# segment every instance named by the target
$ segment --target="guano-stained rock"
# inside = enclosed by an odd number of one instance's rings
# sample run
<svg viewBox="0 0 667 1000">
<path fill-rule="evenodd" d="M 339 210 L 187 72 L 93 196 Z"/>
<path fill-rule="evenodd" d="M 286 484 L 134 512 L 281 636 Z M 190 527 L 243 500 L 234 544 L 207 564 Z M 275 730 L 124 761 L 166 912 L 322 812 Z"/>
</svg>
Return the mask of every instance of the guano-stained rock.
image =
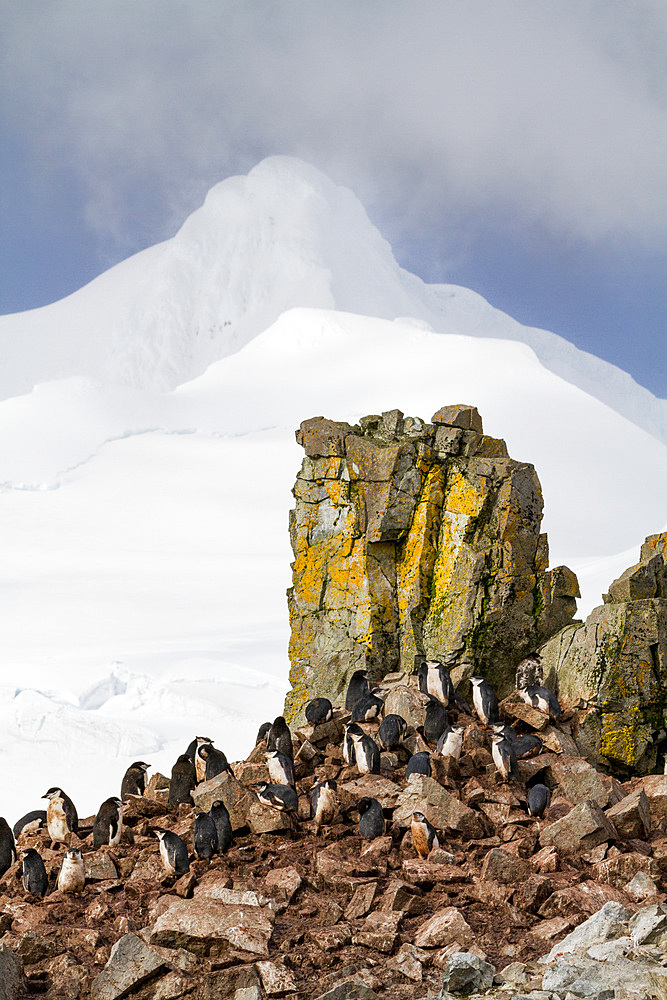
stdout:
<svg viewBox="0 0 667 1000">
<path fill-rule="evenodd" d="M 185 900 L 176 899 L 157 919 L 150 935 L 151 944 L 174 948 L 184 948 L 198 955 L 224 959 L 236 957 L 246 960 L 251 957 L 268 959 L 268 943 L 272 936 L 274 917 L 271 911 L 267 908 L 253 906 L 231 905 L 201 899 Z"/>
</svg>

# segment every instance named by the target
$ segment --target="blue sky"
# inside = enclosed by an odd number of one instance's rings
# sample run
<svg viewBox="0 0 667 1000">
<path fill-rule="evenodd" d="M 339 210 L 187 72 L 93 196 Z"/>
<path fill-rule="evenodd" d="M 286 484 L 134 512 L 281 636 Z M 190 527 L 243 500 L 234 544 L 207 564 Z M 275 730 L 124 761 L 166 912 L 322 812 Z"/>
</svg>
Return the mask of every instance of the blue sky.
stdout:
<svg viewBox="0 0 667 1000">
<path fill-rule="evenodd" d="M 2 241 L 0 249 L 0 312 L 18 311 L 59 299 L 130 253 L 172 235 L 213 184 L 275 152 L 301 156 L 357 192 L 403 265 L 429 281 L 447 281 L 469 286 L 524 323 L 550 329 L 623 368 L 658 395 L 667 395 L 665 335 L 667 256 L 667 8 L 662 0 L 619 2 L 516 0 L 338 0 L 253 0 L 89 3 L 78 0 L 9 0 L 0 10 L 0 146 Z"/>
</svg>

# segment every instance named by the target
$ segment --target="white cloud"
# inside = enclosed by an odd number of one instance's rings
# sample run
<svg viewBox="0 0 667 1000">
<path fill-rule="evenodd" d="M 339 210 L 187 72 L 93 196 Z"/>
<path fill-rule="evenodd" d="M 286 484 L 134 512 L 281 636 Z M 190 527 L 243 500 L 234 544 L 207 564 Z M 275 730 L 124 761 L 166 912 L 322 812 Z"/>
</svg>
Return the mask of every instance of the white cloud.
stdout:
<svg viewBox="0 0 667 1000">
<path fill-rule="evenodd" d="M 664 238 L 667 225 L 665 178 L 667 8 L 661 0 L 636 0 L 631 4 L 562 0 L 557 4 L 533 0 L 422 0 L 254 1 L 184 0 L 83 4 L 78 0 L 5 5 L 1 32 L 4 115 L 30 137 L 38 154 L 79 174 L 88 186 L 88 222 L 116 239 L 135 238 L 152 204 L 156 219 L 171 205 L 173 224 L 195 205 L 207 187 L 232 172 L 244 171 L 265 155 L 280 152 L 304 156 L 408 226 L 441 226 L 472 213 L 498 210 L 570 238 L 594 241 L 621 236 L 652 244 Z"/>
</svg>

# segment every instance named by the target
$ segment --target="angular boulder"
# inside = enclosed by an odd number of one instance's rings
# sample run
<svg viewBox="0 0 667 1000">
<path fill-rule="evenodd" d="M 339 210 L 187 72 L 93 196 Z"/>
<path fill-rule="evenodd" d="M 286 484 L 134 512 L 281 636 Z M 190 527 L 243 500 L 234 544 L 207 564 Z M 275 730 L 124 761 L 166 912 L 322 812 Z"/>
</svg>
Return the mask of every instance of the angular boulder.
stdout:
<svg viewBox="0 0 667 1000">
<path fill-rule="evenodd" d="M 253 958 L 268 959 L 268 944 L 272 936 L 275 917 L 270 909 L 256 906 L 230 905 L 214 901 L 201 899 L 186 900 L 176 899 L 158 918 L 150 933 L 150 943 L 171 948 L 184 948 L 199 956 L 210 956 L 219 960 L 238 959 L 245 961 Z"/>
</svg>

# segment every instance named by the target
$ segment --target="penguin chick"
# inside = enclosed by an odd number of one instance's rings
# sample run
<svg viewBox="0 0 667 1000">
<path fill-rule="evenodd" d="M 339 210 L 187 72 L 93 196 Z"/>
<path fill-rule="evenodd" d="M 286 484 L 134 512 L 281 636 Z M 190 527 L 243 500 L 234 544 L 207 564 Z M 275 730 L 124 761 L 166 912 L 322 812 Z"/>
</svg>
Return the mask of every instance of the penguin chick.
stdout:
<svg viewBox="0 0 667 1000">
<path fill-rule="evenodd" d="M 369 693 L 359 698 L 354 704 L 351 710 L 351 722 L 357 722 L 370 721 L 377 719 L 382 710 L 384 704 L 382 699 L 371 693 Z"/>
<path fill-rule="evenodd" d="M 257 791 L 257 795 L 259 799 L 263 804 L 268 805 L 280 811 L 292 812 L 296 813 L 298 809 L 298 797 L 295 789 L 288 785 L 280 784 L 259 783 L 255 786 Z"/>
<path fill-rule="evenodd" d="M 379 748 L 373 739 L 369 736 L 362 732 L 361 737 L 354 732 L 352 736 L 354 744 L 354 752 L 356 765 L 360 773 L 367 773 L 380 774 L 380 752 Z"/>
<path fill-rule="evenodd" d="M 551 791 L 547 786 L 541 783 L 537 783 L 527 789 L 527 808 L 529 815 L 538 818 L 542 817 L 551 800 Z"/>
<path fill-rule="evenodd" d="M 473 706 L 478 717 L 484 725 L 488 725 L 492 723 L 498 722 L 498 702 L 494 691 L 490 684 L 482 677 L 477 676 L 471 678 Z"/>
<path fill-rule="evenodd" d="M 454 689 L 448 669 L 444 664 L 436 660 L 425 660 L 420 666 L 418 673 L 419 690 L 423 693 L 428 694 L 435 698 L 446 707 L 454 696 Z"/>
<path fill-rule="evenodd" d="M 333 714 L 333 707 L 331 701 L 323 696 L 312 700 L 306 705 L 305 712 L 305 717 L 308 722 L 314 725 L 320 724 L 330 720 Z"/>
<path fill-rule="evenodd" d="M 37 831 L 46 827 L 47 817 L 46 810 L 33 810 L 21 817 L 13 826 L 13 834 L 16 839 L 23 833 L 32 833 Z"/>
<path fill-rule="evenodd" d="M 465 731 L 465 727 L 460 725 L 452 725 L 443 731 L 437 743 L 436 752 L 444 757 L 451 757 L 457 761 L 460 759 Z"/>
<path fill-rule="evenodd" d="M 429 695 L 429 699 L 426 709 L 426 714 L 423 729 L 425 739 L 429 742 L 438 744 L 437 742 L 444 731 L 448 726 L 448 716 L 446 708 L 435 698 Z"/>
<path fill-rule="evenodd" d="M 382 747 L 386 750 L 392 750 L 398 748 L 407 729 L 407 722 L 403 717 L 397 714 L 389 714 L 383 718 L 378 730 L 378 736 Z"/>
<path fill-rule="evenodd" d="M 216 825 L 214 820 L 209 813 L 201 813 L 196 813 L 193 834 L 193 844 L 194 852 L 198 858 L 207 859 L 211 859 L 218 850 L 218 838 Z"/>
<path fill-rule="evenodd" d="M 361 669 L 354 672 L 349 681 L 346 693 L 345 702 L 345 710 L 350 712 L 357 701 L 363 696 L 371 693 L 366 670 Z"/>
<path fill-rule="evenodd" d="M 430 753 L 426 751 L 421 751 L 411 756 L 406 767 L 405 774 L 406 779 L 415 774 L 431 775 Z"/>
<path fill-rule="evenodd" d="M 57 880 L 57 887 L 61 892 L 68 893 L 73 893 L 82 891 L 85 884 L 84 864 L 82 854 L 79 849 L 69 849 L 64 856 Z"/>
<path fill-rule="evenodd" d="M 345 726 L 343 742 L 343 758 L 348 765 L 353 765 L 356 763 L 355 748 L 355 737 L 360 737 L 364 735 L 362 728 L 357 723 L 349 723 Z"/>
<path fill-rule="evenodd" d="M 146 785 L 146 772 L 151 765 L 145 763 L 137 760 L 128 767 L 122 780 L 120 798 L 125 802 L 129 795 L 143 796 Z"/>
<path fill-rule="evenodd" d="M 190 869 L 187 845 L 175 832 L 156 827 L 153 831 L 160 841 L 160 853 L 164 867 L 169 874 L 181 875 L 187 873 Z"/>
<path fill-rule="evenodd" d="M 6 872 L 17 859 L 16 848 L 14 837 L 12 830 L 4 817 L 0 817 L 0 878 Z"/>
<path fill-rule="evenodd" d="M 205 780 L 206 764 L 206 759 L 200 752 L 203 746 L 212 745 L 212 740 L 207 737 L 196 737 L 194 751 L 192 758 L 195 767 L 196 779 L 198 784 Z"/>
<path fill-rule="evenodd" d="M 43 797 L 49 800 L 47 808 L 47 827 L 52 843 L 67 844 L 71 833 L 78 833 L 78 817 L 76 809 L 71 799 L 59 787 L 51 787 Z"/>
<path fill-rule="evenodd" d="M 204 767 L 204 775 L 203 780 L 208 781 L 220 774 L 226 771 L 232 771 L 224 752 L 214 747 L 212 743 L 203 743 L 197 748 L 196 755 L 196 763 L 203 761 Z"/>
<path fill-rule="evenodd" d="M 168 804 L 170 808 L 177 808 L 180 803 L 194 804 L 191 793 L 196 786 L 196 774 L 195 767 L 186 752 L 180 755 L 172 768 L 169 789 Z"/>
<path fill-rule="evenodd" d="M 218 842 L 218 849 L 220 854 L 225 854 L 231 846 L 233 841 L 233 833 L 229 813 L 224 803 L 217 799 L 212 805 L 209 814 L 215 825 Z"/>
<path fill-rule="evenodd" d="M 510 740 L 498 734 L 492 735 L 492 748 L 491 746 L 492 757 L 496 766 L 506 783 L 511 777 L 518 781 L 518 770 L 516 754 L 513 746 Z"/>
<path fill-rule="evenodd" d="M 418 855 L 422 858 L 427 858 L 432 850 L 440 846 L 436 831 L 432 824 L 427 820 L 423 813 L 416 811 L 413 814 L 411 823 L 412 843 Z"/>
<path fill-rule="evenodd" d="M 377 799 L 365 796 L 360 799 L 357 805 L 358 812 L 360 817 L 358 827 L 359 834 L 365 839 L 369 840 L 376 839 L 384 834 L 385 823 L 384 816 L 380 802 Z"/>
<path fill-rule="evenodd" d="M 271 722 L 265 722 L 260 725 L 256 738 L 256 742 L 255 745 L 263 741 L 266 741 L 267 737 L 272 725 Z"/>
<path fill-rule="evenodd" d="M 335 815 L 337 804 L 337 784 L 335 779 L 328 779 L 319 783 L 311 790 L 310 797 L 311 818 L 315 821 L 316 830 L 319 834 L 320 827 L 331 823 Z"/>
<path fill-rule="evenodd" d="M 104 845 L 117 846 L 120 842 L 123 826 L 123 803 L 121 799 L 116 797 L 111 797 L 103 802 L 95 818 L 93 829 L 93 845 L 96 850 Z"/>
<path fill-rule="evenodd" d="M 48 885 L 48 878 L 45 866 L 43 861 L 36 849 L 29 848 L 22 851 L 22 881 L 25 890 L 35 896 L 43 898 L 47 891 Z"/>
<path fill-rule="evenodd" d="M 293 760 L 293 748 L 291 732 L 283 716 L 279 716 L 274 721 L 269 732 L 267 739 L 267 750 L 274 751 L 279 751 L 288 756 Z"/>
<path fill-rule="evenodd" d="M 293 760 L 286 755 L 278 751 L 266 751 L 266 758 L 270 778 L 273 783 L 286 785 L 295 786 L 295 774 Z"/>
</svg>

